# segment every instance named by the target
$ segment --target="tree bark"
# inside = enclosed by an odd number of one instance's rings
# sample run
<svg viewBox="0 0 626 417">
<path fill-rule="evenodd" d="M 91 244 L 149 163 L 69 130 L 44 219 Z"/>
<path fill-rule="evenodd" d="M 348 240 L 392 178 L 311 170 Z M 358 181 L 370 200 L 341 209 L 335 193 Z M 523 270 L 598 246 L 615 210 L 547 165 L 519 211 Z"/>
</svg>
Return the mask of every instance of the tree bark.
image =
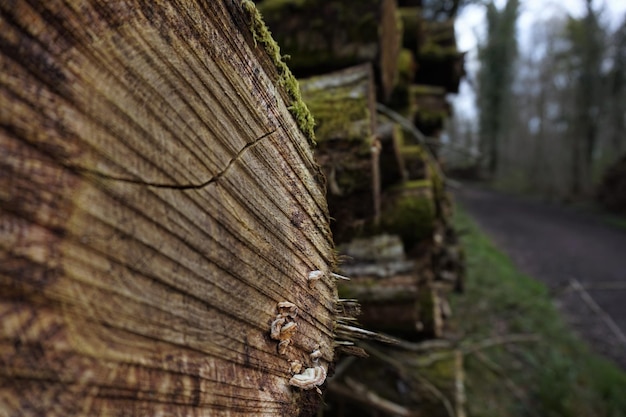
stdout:
<svg viewBox="0 0 626 417">
<path fill-rule="evenodd" d="M 278 79 L 286 75 L 264 48 L 249 4 L 227 1 L 191 3 L 43 2 L 12 1 L 0 4 L 0 389 L 0 414 L 17 416 L 126 415 L 295 415 L 314 411 L 320 397 L 313 391 L 302 391 L 289 385 L 291 359 L 311 367 L 309 355 L 316 345 L 322 345 L 322 367 L 332 362 L 336 288 L 328 273 L 312 287 L 306 282 L 309 271 L 333 269 L 334 255 L 324 192 L 309 144 L 289 110 L 289 95 Z M 269 331 L 280 301 L 290 301 L 298 307 L 297 330 L 285 355 L 280 355 Z"/>
</svg>

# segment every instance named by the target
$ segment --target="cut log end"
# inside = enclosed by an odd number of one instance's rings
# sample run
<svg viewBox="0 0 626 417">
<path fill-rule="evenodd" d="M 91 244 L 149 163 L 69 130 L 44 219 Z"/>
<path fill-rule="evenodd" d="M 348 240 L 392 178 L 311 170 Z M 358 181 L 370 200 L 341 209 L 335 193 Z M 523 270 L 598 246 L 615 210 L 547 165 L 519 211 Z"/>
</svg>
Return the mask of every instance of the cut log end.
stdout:
<svg viewBox="0 0 626 417">
<path fill-rule="evenodd" d="M 0 415 L 24 412 L 54 416 L 91 415 L 294 415 L 315 412 L 319 397 L 311 399 L 290 385 L 290 362 L 298 360 L 309 366 L 314 345 L 333 346 L 336 292 L 334 279 L 326 278 L 310 289 L 306 275 L 313 269 L 333 270 L 334 253 L 324 192 L 304 129 L 290 112 L 297 98 L 281 84 L 276 59 L 255 43 L 240 2 L 220 1 L 155 5 L 96 2 L 83 4 L 18 1 L 0 5 L 0 31 L 4 47 L 0 53 L 0 114 L 0 295 Z M 270 337 L 278 303 L 287 299 L 298 308 L 278 330 L 278 342 Z M 279 354 L 277 344 L 289 340 L 284 356 Z M 332 361 L 330 350 L 320 361 Z"/>
</svg>

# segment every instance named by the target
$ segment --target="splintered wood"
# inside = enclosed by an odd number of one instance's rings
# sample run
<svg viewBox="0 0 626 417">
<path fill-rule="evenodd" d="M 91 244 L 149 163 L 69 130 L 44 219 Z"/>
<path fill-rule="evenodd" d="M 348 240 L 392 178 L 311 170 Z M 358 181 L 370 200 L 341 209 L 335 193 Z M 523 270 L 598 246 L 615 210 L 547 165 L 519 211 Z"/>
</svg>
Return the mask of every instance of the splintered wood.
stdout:
<svg viewBox="0 0 626 417">
<path fill-rule="evenodd" d="M 315 411 L 319 395 L 289 387 L 290 362 L 299 361 L 310 367 L 310 353 L 318 344 L 332 345 L 336 292 L 333 278 L 323 276 L 312 289 L 308 283 L 309 271 L 332 269 L 334 259 L 325 198 L 309 145 L 289 111 L 275 63 L 250 31 L 251 20 L 239 1 L 177 2 L 0 2 L 0 401 L 0 415 L 64 416 L 79 415 L 294 415 Z M 280 356 L 269 333 L 278 302 L 287 300 L 299 308 L 297 325 L 287 355 Z M 332 350 L 317 360 L 327 366 L 332 359 Z"/>
</svg>

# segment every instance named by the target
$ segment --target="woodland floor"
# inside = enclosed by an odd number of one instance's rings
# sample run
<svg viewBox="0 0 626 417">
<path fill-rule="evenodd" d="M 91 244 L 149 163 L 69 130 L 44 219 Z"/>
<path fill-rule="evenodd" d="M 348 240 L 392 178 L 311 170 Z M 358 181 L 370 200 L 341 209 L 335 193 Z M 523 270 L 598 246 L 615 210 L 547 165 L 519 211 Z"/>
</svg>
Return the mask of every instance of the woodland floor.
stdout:
<svg viewBox="0 0 626 417">
<path fill-rule="evenodd" d="M 521 271 L 540 280 L 547 285 L 556 304 L 574 330 L 598 353 L 612 360 L 626 370 L 626 230 L 609 225 L 600 215 L 567 207 L 519 198 L 463 184 L 455 193 L 455 198 L 464 209 L 516 264 Z"/>
</svg>

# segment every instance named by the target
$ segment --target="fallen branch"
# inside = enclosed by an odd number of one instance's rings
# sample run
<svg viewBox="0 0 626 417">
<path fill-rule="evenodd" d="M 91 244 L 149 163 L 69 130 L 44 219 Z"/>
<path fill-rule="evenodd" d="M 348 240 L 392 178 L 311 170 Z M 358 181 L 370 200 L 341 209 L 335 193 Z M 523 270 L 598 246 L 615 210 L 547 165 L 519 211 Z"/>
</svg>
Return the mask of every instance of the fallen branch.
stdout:
<svg viewBox="0 0 626 417">
<path fill-rule="evenodd" d="M 514 334 L 510 335 L 506 335 L 489 338 L 479 342 L 469 344 L 469 342 L 461 343 L 456 347 L 464 356 L 489 348 L 505 344 L 525 342 L 537 342 L 541 340 L 540 336 L 533 334 Z M 454 353 L 450 351 L 444 352 L 436 352 L 424 357 L 418 359 L 419 366 L 426 367 L 442 360 L 449 359 Z"/>
</svg>

